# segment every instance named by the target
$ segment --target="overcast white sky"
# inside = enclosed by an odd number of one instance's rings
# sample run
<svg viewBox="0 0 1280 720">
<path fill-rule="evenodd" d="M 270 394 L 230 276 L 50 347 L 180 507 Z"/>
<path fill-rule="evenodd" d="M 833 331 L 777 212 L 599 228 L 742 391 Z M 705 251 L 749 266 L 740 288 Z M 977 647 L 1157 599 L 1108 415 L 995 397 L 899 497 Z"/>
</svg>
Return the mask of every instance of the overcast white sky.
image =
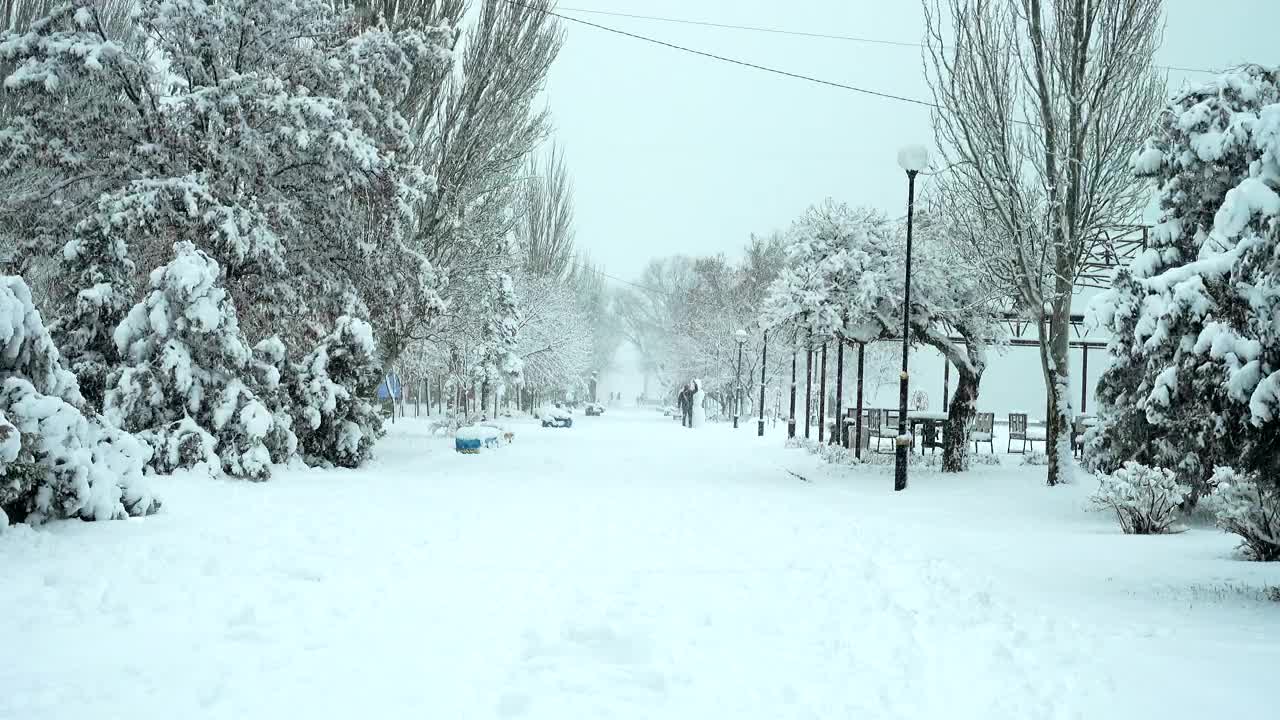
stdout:
<svg viewBox="0 0 1280 720">
<path fill-rule="evenodd" d="M 905 206 L 905 181 L 894 160 L 898 146 L 932 141 L 929 109 L 791 79 L 692 55 L 568 22 L 567 42 L 551 73 L 547 97 L 575 182 L 577 240 L 611 275 L 633 279 L 650 258 L 672 254 L 738 253 L 750 235 L 784 228 L 809 204 L 829 197 L 895 212 Z M 562 14 L 710 52 L 851 85 L 928 100 L 919 49 L 694 26 L 573 12 L 570 7 L 919 43 L 924 28 L 920 2 L 910 0 L 560 0 Z M 1280 63 L 1274 37 L 1280 24 L 1280 3 L 1275 0 L 1167 0 L 1165 42 L 1156 62 L 1168 65 L 1214 68 L 1245 62 Z M 987 377 L 1015 376 L 1039 385 L 1035 351 L 1015 351 L 992 364 Z M 1007 390 L 1007 397 L 989 398 L 1000 411 L 1026 406 L 1024 383 L 985 384 L 984 392 Z M 937 374 L 934 405 L 941 397 L 941 361 L 918 351 L 921 378 Z M 1090 356 L 1090 385 L 1101 369 L 1102 352 Z M 1173 86 L 1206 75 L 1170 72 Z"/>
</svg>

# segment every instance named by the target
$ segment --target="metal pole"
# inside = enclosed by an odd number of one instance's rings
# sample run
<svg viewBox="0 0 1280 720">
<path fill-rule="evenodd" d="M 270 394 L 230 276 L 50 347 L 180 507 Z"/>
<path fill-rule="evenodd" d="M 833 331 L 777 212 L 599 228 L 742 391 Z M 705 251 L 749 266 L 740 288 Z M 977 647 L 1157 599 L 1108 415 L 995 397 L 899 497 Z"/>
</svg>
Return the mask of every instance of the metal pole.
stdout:
<svg viewBox="0 0 1280 720">
<path fill-rule="evenodd" d="M 788 438 L 793 439 L 796 435 L 796 408 L 797 380 L 798 350 L 793 346 L 793 355 L 791 371 L 790 396 L 790 402 L 788 424 Z"/>
<path fill-rule="evenodd" d="M 864 359 L 865 343 L 860 342 L 858 346 L 858 356 L 857 360 L 858 364 L 857 379 L 857 414 L 856 418 L 855 457 L 861 460 L 862 444 L 862 436 L 863 426 L 862 422 L 863 414 L 863 406 L 864 396 L 863 392 L 864 372 Z"/>
<path fill-rule="evenodd" d="M 824 433 L 827 425 L 826 408 L 827 395 L 826 391 L 827 379 L 827 366 L 828 342 L 824 341 L 822 348 L 821 355 L 820 370 L 821 376 L 819 384 L 820 388 L 819 409 L 819 417 L 818 440 L 820 444 L 824 441 Z"/>
<path fill-rule="evenodd" d="M 907 416 L 909 384 L 908 362 L 909 356 L 912 242 L 915 171 L 908 171 L 909 186 L 904 293 L 902 353 L 902 367 L 900 376 L 899 435 L 896 441 L 895 482 L 895 491 L 905 490 L 907 486 L 907 464 L 910 439 L 908 435 L 908 420 Z"/>
<path fill-rule="evenodd" d="M 768 332 L 764 329 L 762 344 L 761 373 L 759 403 L 758 436 L 763 438 L 765 425 L 764 411 L 765 403 L 766 379 L 767 353 Z"/>
<path fill-rule="evenodd" d="M 811 411 L 812 405 L 812 382 L 813 360 L 813 352 L 811 344 L 811 338 L 807 333 L 806 338 L 806 349 L 807 353 L 806 366 L 806 380 L 805 411 L 806 415 L 804 425 L 804 433 L 805 439 L 810 439 L 810 430 L 812 415 Z"/>
<path fill-rule="evenodd" d="M 735 387 L 735 402 L 733 420 L 733 429 L 739 428 L 739 418 L 741 410 L 742 400 L 741 372 L 744 341 L 738 340 L 738 353 L 736 374 Z"/>
<path fill-rule="evenodd" d="M 1081 399 L 1081 414 L 1085 413 L 1087 409 L 1088 373 L 1088 345 L 1084 345 L 1082 349 L 1082 376 Z"/>
<path fill-rule="evenodd" d="M 944 355 L 944 392 L 942 398 L 942 407 L 943 411 L 946 411 L 948 407 L 949 385 L 949 372 L 950 364 L 948 359 Z"/>
<path fill-rule="evenodd" d="M 836 403 L 835 414 L 837 425 L 837 432 L 834 439 L 843 447 L 847 447 L 847 426 L 842 415 L 843 409 L 844 341 L 838 338 L 837 343 L 837 367 L 836 390 Z"/>
</svg>

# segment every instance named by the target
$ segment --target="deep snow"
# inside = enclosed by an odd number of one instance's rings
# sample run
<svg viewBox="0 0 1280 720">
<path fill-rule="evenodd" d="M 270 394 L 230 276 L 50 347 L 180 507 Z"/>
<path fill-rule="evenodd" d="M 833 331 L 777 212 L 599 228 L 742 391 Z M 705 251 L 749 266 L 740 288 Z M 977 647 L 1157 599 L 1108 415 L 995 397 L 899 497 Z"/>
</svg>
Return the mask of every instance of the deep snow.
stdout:
<svg viewBox="0 0 1280 720">
<path fill-rule="evenodd" d="M 890 465 L 852 470 L 782 446 L 780 425 L 758 440 L 753 423 L 688 430 L 656 413 L 611 410 L 601 418 L 578 417 L 569 431 L 518 423 L 514 444 L 472 456 L 455 454 L 449 439 L 429 437 L 422 422 L 397 421 L 370 468 L 359 471 L 278 470 L 271 482 L 256 484 L 185 475 L 157 482 L 166 504 L 159 515 L 143 519 L 12 528 L 0 536 L 0 718 L 454 718 L 1144 718 L 1261 717 L 1272 704 L 1274 668 L 1280 665 L 1280 605 L 1260 599 L 1262 585 L 1280 585 L 1280 566 L 1236 560 L 1233 538 L 1205 526 L 1171 537 L 1125 537 L 1106 514 L 1087 510 L 1088 484 L 1052 489 L 1041 485 L 1042 468 L 979 468 L 961 477 L 916 470 L 908 492 L 894 494 Z"/>
</svg>

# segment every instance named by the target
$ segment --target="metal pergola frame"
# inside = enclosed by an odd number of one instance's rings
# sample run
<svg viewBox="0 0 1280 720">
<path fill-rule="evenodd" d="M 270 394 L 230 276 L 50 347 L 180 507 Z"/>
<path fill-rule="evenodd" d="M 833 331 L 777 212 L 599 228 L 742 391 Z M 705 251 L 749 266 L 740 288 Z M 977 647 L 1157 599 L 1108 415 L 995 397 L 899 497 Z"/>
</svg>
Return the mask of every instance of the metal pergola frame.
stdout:
<svg viewBox="0 0 1280 720">
<path fill-rule="evenodd" d="M 1075 283 L 1076 288 L 1109 288 L 1115 268 L 1128 264 L 1148 245 L 1149 226 L 1133 224 L 1116 226 L 1103 231 L 1091 241 Z M 1088 337 L 1084 314 L 1072 314 L 1069 319 L 1072 336 L 1068 347 L 1082 351 L 1080 413 L 1086 412 L 1088 389 L 1088 354 L 1091 349 L 1106 349 L 1108 341 Z M 1035 321 L 1008 311 L 995 319 L 1009 330 L 1009 336 L 995 344 L 1016 347 L 1040 347 Z M 839 365 L 843 367 L 843 350 L 846 345 L 858 348 L 856 424 L 856 452 L 860 458 L 863 405 L 863 380 L 865 343 L 844 339 L 835 339 L 839 349 Z M 805 423 L 805 437 L 809 438 L 811 409 L 813 348 L 811 341 L 806 343 L 809 362 L 806 374 Z M 795 402 L 796 384 L 794 361 L 791 385 L 791 414 L 789 436 L 795 436 Z M 944 357 L 943 407 L 948 403 L 950 361 Z M 840 422 L 837 429 L 841 444 L 845 443 L 844 423 Z M 824 372 L 820 382 L 820 391 L 825 401 L 826 376 Z M 838 393 L 842 396 L 843 374 L 837 380 Z M 871 342 L 901 340 L 901 338 L 881 337 Z M 963 338 L 951 334 L 952 342 L 964 342 Z M 820 440 L 827 418 L 821 417 Z M 837 413 L 843 402 L 843 397 L 837 397 Z M 793 346 L 793 358 L 798 350 L 798 346 Z"/>
</svg>

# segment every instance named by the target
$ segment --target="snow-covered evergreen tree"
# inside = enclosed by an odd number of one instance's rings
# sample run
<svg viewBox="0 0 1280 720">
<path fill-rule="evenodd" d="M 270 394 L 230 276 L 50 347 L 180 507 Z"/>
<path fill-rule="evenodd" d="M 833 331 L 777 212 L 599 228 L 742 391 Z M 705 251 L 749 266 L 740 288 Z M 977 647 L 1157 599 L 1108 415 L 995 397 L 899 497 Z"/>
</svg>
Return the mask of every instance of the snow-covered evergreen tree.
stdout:
<svg viewBox="0 0 1280 720">
<path fill-rule="evenodd" d="M 159 501 L 151 494 L 141 474 L 150 454 L 149 449 L 90 410 L 82 410 L 83 401 L 73 375 L 62 366 L 59 354 L 31 300 L 29 289 L 19 276 L 0 276 L 0 521 L 39 522 L 48 519 L 77 517 L 93 521 L 149 514 L 159 509 Z"/>
<path fill-rule="evenodd" d="M 481 360 L 476 369 L 476 378 L 482 385 L 486 399 L 489 392 L 495 392 L 499 385 L 505 382 L 518 382 L 522 376 L 523 362 L 519 350 L 520 311 L 512 278 L 507 273 L 494 273 L 490 278 L 490 286 L 488 296 L 479 310 L 483 313 L 484 321 L 481 337 Z"/>
<path fill-rule="evenodd" d="M 182 448 L 176 467 L 202 460 L 217 464 L 233 476 L 260 479 L 268 478 L 271 456 L 265 442 L 273 426 L 272 413 L 245 383 L 252 380 L 252 356 L 240 330 L 234 306 L 220 282 L 219 264 L 190 242 L 175 243 L 173 260 L 152 272 L 147 296 L 132 308 L 113 336 L 125 364 L 110 381 L 105 403 L 107 417 L 127 430 L 148 434 L 147 438 L 157 449 L 157 470 L 174 470 L 174 451 Z M 196 440 L 200 430 L 214 438 L 214 454 L 199 458 L 197 450 L 208 447 L 207 439 Z"/>
<path fill-rule="evenodd" d="M 1113 334 L 1111 367 L 1100 380 L 1099 393 L 1103 424 L 1089 437 L 1096 465 L 1105 470 L 1131 460 L 1170 467 L 1193 488 L 1192 502 L 1209 488 L 1214 465 L 1232 465 L 1245 472 L 1261 471 L 1274 482 L 1280 478 L 1280 460 L 1274 450 L 1280 438 L 1280 328 L 1275 324 L 1280 300 L 1280 71 L 1247 65 L 1177 94 L 1160 117 L 1157 132 L 1133 158 L 1134 170 L 1156 182 L 1162 213 L 1148 247 L 1095 305 Z"/>
<path fill-rule="evenodd" d="M 295 457 L 298 449 L 298 440 L 293 430 L 294 420 L 294 399 L 291 394 L 297 370 L 289 361 L 284 343 L 275 335 L 258 342 L 253 349 L 253 372 L 259 396 L 272 413 L 272 427 L 264 440 L 274 463 L 283 464 Z"/>
<path fill-rule="evenodd" d="M 61 259 L 62 271 L 58 283 L 63 289 L 59 319 L 49 325 L 64 361 L 77 378 L 80 389 L 90 407 L 101 411 L 108 377 L 120 362 L 113 336 L 114 330 L 124 318 L 134 300 L 133 267 L 123 240 L 111 237 L 108 230 L 93 222 L 78 228 L 76 235 L 64 246 Z"/>
<path fill-rule="evenodd" d="M 343 316 L 338 319 L 332 332 L 322 340 L 317 347 L 302 360 L 293 381 L 296 385 L 293 391 L 297 404 L 294 414 L 299 447 L 304 459 L 311 464 L 329 464 L 350 468 L 358 467 L 371 456 L 373 443 L 382 433 L 382 419 L 372 400 L 382 379 L 382 368 L 369 322 L 350 316 Z"/>
</svg>

